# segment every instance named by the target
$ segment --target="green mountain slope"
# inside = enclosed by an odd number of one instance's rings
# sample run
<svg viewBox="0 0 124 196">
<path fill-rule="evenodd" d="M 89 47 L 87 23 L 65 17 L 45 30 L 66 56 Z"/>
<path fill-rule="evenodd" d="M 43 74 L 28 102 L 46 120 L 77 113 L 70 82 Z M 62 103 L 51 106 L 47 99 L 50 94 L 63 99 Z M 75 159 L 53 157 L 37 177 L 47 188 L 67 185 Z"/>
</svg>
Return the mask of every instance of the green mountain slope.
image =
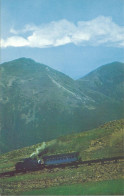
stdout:
<svg viewBox="0 0 124 196">
<path fill-rule="evenodd" d="M 94 78 L 98 71 L 93 72 L 91 75 L 87 76 L 90 82 L 84 85 L 85 78 L 80 80 L 75 81 L 66 75 L 51 68 L 45 65 L 37 63 L 30 59 L 22 58 L 10 62 L 4 63 L 0 65 L 0 146 L 1 152 L 6 152 L 15 149 L 34 144 L 43 141 L 47 141 L 55 138 L 59 136 L 90 129 L 110 120 L 119 119 L 123 117 L 122 98 L 122 93 L 123 91 L 122 86 L 123 78 L 121 74 L 123 74 L 123 65 L 119 67 L 117 62 L 118 71 L 116 71 L 116 66 L 105 66 L 105 70 L 101 68 L 99 80 L 100 80 L 102 74 L 103 85 L 107 92 L 109 86 L 109 93 L 113 96 L 108 96 L 108 94 L 103 92 L 102 87 L 92 87 L 92 79 L 94 84 Z M 107 72 L 108 74 L 110 68 L 116 72 L 106 84 Z M 117 82 L 116 88 L 117 90 L 115 97 L 113 93 L 113 88 Z M 118 77 L 121 80 L 118 82 Z"/>
<path fill-rule="evenodd" d="M 44 65 L 37 63 L 30 59 L 22 58 L 11 62 L 5 63 L 0 66 L 0 111 L 1 147 L 1 151 L 5 152 L 11 149 L 14 149 L 33 144 L 42 141 L 54 138 L 61 135 L 74 131 L 80 131 L 82 122 L 76 118 L 77 112 L 80 106 L 88 109 L 88 105 L 92 103 L 92 100 L 88 97 L 80 93 L 74 80 L 73 80 L 67 76 Z"/>
<path fill-rule="evenodd" d="M 78 80 L 78 82 L 80 86 L 82 89 L 82 90 L 86 89 L 85 90 L 92 98 L 95 93 L 95 92 L 100 93 L 103 97 L 103 98 L 105 97 L 114 101 L 122 101 L 124 97 L 124 63 L 117 62 L 113 62 L 113 63 L 105 65 L 102 66 L 94 71 L 93 71 L 84 77 Z"/>
<path fill-rule="evenodd" d="M 96 193 L 100 194 L 100 190 L 97 190 L 97 183 L 101 181 L 101 187 L 112 182 L 111 180 L 115 180 L 114 186 L 117 186 L 116 190 L 114 191 L 115 195 L 123 192 L 122 186 L 118 186 L 118 184 L 121 180 L 121 184 L 123 183 L 121 179 L 122 179 L 123 162 L 121 160 L 117 163 L 112 162 L 108 164 L 104 164 L 96 163 L 89 166 L 87 165 L 83 165 L 76 168 L 72 168 L 68 167 L 63 169 L 57 168 L 51 170 L 47 169 L 39 171 L 33 172 L 28 172 L 25 174 L 18 175 L 8 178 L 0 179 L 1 187 L 1 194 L 5 194 L 10 195 L 18 194 L 23 192 L 30 191 L 30 194 L 34 195 L 37 191 L 42 194 L 49 188 L 52 192 L 52 186 L 54 191 L 49 194 L 55 193 L 54 188 L 56 187 L 58 193 L 62 186 L 67 186 L 66 190 L 70 187 L 70 195 L 73 195 L 73 189 L 72 185 L 80 184 L 80 189 L 79 193 L 81 193 L 81 189 L 83 192 L 83 186 L 85 187 L 86 182 L 86 194 L 91 186 L 91 181 L 92 183 L 96 182 L 96 186 L 91 189 L 91 194 L 96 192 Z M 16 162 L 22 159 L 33 155 L 37 156 L 39 153 L 41 156 L 37 158 L 41 158 L 44 152 L 47 155 L 64 153 L 78 151 L 82 160 L 90 160 L 99 158 L 103 158 L 119 156 L 123 155 L 124 126 L 124 119 L 121 120 L 109 122 L 95 129 L 83 132 L 77 134 L 73 134 L 65 136 L 61 136 L 60 138 L 46 142 L 41 143 L 28 147 L 27 147 L 4 154 L 0 156 L 0 172 L 6 171 L 13 170 Z M 101 192 L 105 194 L 111 193 L 108 186 L 108 190 Z"/>
<path fill-rule="evenodd" d="M 118 156 L 123 156 L 123 152 L 124 130 L 124 119 L 120 119 L 122 120 L 117 120 L 109 122 L 95 129 L 90 130 L 79 133 L 67 135 L 68 136 L 62 136 L 56 139 L 46 142 L 42 142 L 35 145 L 34 145 L 9 152 L 4 154 L 0 156 L 0 162 L 1 168 L 0 172 L 3 171 L 10 170 L 14 169 L 14 166 L 16 162 L 24 158 L 31 157 L 37 157 L 42 158 L 42 155 L 60 154 L 72 152 L 79 152 L 79 154 L 82 160 L 89 160 L 103 158 L 108 158 Z"/>
</svg>

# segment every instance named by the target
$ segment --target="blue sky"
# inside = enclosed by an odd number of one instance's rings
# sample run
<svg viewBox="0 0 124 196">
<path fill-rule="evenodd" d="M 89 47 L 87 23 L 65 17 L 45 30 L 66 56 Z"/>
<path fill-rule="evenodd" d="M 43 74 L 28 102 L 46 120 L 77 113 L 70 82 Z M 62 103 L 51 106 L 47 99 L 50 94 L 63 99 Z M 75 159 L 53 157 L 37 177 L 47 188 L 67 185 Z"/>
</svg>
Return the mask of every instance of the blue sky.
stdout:
<svg viewBox="0 0 124 196">
<path fill-rule="evenodd" d="M 45 64 L 66 74 L 75 79 L 85 75 L 101 65 L 115 61 L 119 61 L 124 62 L 124 0 L 1 0 L 1 62 L 3 62 L 23 57 L 28 57 Z"/>
</svg>

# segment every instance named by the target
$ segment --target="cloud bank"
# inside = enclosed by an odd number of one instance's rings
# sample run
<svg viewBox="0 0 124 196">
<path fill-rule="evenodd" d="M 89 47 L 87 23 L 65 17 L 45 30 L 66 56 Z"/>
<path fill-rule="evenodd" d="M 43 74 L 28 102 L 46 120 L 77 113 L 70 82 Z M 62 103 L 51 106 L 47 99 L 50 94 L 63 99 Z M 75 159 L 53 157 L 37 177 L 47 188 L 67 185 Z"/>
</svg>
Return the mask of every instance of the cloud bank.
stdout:
<svg viewBox="0 0 124 196">
<path fill-rule="evenodd" d="M 124 47 L 124 27 L 118 25 L 113 22 L 111 17 L 108 17 L 100 16 L 90 21 L 79 21 L 75 24 L 64 19 L 59 21 L 54 21 L 50 23 L 41 25 L 41 26 L 30 25 L 26 25 L 23 30 L 22 28 L 21 30 L 10 29 L 11 36 L 5 39 L 1 39 L 1 46 L 2 48 L 11 47 L 35 47 L 40 48 L 55 47 L 64 45 L 72 43 L 73 44 L 83 46 L 95 46 L 104 45 L 108 47 Z"/>
</svg>

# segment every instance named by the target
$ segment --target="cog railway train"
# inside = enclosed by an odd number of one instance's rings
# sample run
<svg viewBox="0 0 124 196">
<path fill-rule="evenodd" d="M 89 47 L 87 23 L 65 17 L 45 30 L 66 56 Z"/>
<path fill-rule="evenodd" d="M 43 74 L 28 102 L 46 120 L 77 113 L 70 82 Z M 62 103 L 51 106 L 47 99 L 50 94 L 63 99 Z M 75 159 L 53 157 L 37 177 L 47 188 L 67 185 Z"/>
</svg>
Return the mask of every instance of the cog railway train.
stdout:
<svg viewBox="0 0 124 196">
<path fill-rule="evenodd" d="M 57 166 L 58 167 L 63 167 L 69 165 L 75 165 L 75 164 L 80 162 L 80 160 L 79 153 L 77 152 L 72 152 L 74 153 L 61 154 L 57 155 L 45 156 L 42 157 L 42 160 L 33 159 L 31 158 L 27 158 L 22 161 L 16 163 L 15 167 L 16 171 L 22 171 L 35 170 L 47 168 L 52 168 Z"/>
<path fill-rule="evenodd" d="M 16 163 L 15 166 L 15 170 L 11 171 L 7 171 L 7 172 L 0 173 L 0 177 L 5 177 L 9 176 L 10 177 L 15 175 L 19 173 L 24 173 L 28 171 L 35 171 L 42 170 L 46 168 L 46 169 L 59 168 L 64 168 L 67 166 L 71 167 L 75 167 L 77 168 L 80 164 L 80 166 L 85 164 L 88 165 L 99 163 L 104 164 L 109 164 L 110 162 L 115 163 L 116 163 L 119 161 L 124 162 L 124 156 L 120 156 L 104 158 L 99 159 L 87 160 L 82 161 L 80 157 L 78 152 L 72 152 L 74 153 L 62 154 L 46 156 L 43 156 L 43 153 L 42 156 L 42 160 L 40 160 L 29 158 L 24 159 L 21 161 Z M 40 155 L 41 157 L 41 154 Z"/>
</svg>

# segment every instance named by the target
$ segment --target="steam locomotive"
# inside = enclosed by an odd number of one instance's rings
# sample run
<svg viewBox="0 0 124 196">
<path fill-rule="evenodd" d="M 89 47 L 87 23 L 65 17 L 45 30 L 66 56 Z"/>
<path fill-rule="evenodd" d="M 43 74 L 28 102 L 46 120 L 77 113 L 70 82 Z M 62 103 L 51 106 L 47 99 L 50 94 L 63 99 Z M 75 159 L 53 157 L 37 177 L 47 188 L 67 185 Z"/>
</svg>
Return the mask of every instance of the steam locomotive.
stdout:
<svg viewBox="0 0 124 196">
<path fill-rule="evenodd" d="M 80 161 L 79 154 L 78 152 L 72 152 L 74 153 L 60 154 L 56 155 L 44 156 L 42 157 L 42 161 L 40 160 L 29 158 L 27 158 L 21 161 L 16 163 L 15 167 L 16 171 L 25 171 L 36 170 L 45 168 L 62 167 L 69 165 L 73 165 Z"/>
<path fill-rule="evenodd" d="M 28 158 L 25 159 L 21 161 L 16 163 L 15 167 L 16 171 L 29 171 L 27 170 L 31 171 L 29 170 L 35 170 L 39 168 L 40 168 L 41 164 L 41 160 L 34 159 Z"/>
</svg>

